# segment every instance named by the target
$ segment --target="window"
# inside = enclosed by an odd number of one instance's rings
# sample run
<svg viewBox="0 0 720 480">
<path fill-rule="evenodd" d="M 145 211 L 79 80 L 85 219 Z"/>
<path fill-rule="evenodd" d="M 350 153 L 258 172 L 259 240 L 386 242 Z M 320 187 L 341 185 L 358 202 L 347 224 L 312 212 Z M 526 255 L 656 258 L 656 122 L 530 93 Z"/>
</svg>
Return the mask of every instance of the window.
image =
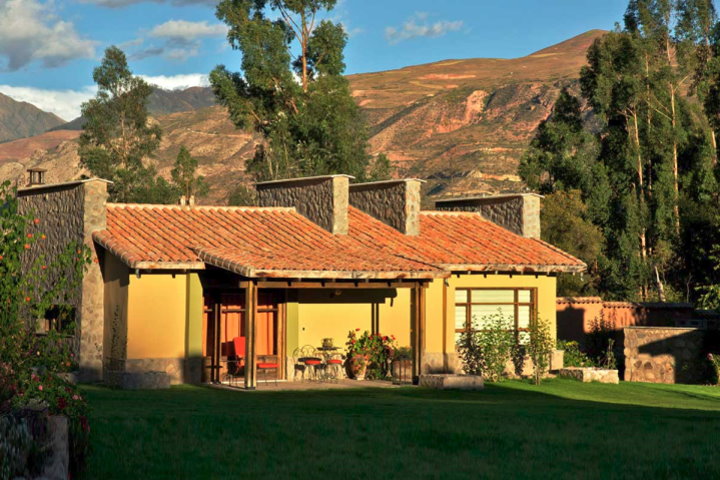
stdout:
<svg viewBox="0 0 720 480">
<path fill-rule="evenodd" d="M 486 316 L 500 313 L 507 319 L 513 322 L 518 341 L 523 344 L 528 342 L 530 322 L 536 312 L 536 289 L 532 288 L 501 289 L 479 288 L 460 288 L 455 290 L 455 322 L 456 342 L 461 333 L 472 330 L 476 331 L 484 328 L 483 322 Z"/>
<path fill-rule="evenodd" d="M 52 305 L 52 306 L 46 310 L 43 318 L 44 322 L 43 329 L 46 332 L 53 330 L 63 334 L 70 335 L 74 334 L 74 329 L 76 317 L 76 310 L 73 306 L 65 304 Z"/>
</svg>

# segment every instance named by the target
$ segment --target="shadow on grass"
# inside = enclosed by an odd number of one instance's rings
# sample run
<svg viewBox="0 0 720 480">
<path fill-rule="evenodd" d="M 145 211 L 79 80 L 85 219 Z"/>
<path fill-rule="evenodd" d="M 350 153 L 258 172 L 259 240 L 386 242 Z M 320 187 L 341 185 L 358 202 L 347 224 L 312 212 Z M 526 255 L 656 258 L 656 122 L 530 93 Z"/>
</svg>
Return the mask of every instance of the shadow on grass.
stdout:
<svg viewBox="0 0 720 480">
<path fill-rule="evenodd" d="M 93 449 L 86 478 L 137 478 L 137 472 L 143 472 L 143 478 L 373 478 L 579 478 L 717 478 L 720 474 L 715 437 L 720 425 L 720 391 L 702 387 L 652 388 L 640 384 L 600 385 L 554 380 L 540 387 L 514 382 L 491 385 L 481 392 L 438 391 L 415 388 L 245 393 L 184 386 L 165 391 L 128 392 L 96 388 L 85 388 L 92 408 Z"/>
</svg>

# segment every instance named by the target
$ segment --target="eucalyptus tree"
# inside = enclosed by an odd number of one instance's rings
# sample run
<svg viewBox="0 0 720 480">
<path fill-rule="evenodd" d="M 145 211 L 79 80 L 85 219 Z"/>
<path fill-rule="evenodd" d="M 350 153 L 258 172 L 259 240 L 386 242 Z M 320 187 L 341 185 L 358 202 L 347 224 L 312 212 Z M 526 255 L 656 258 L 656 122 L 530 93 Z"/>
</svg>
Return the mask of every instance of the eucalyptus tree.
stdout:
<svg viewBox="0 0 720 480">
<path fill-rule="evenodd" d="M 333 22 L 326 17 L 336 4 L 336 0 L 222 0 L 217 7 L 216 16 L 229 26 L 228 39 L 231 46 L 242 53 L 241 72 L 231 72 L 224 66 L 217 66 L 209 76 L 218 101 L 227 108 L 231 119 L 238 128 L 250 128 L 262 134 L 264 142 L 257 147 L 253 160 L 246 167 L 258 179 L 272 179 L 300 175 L 346 173 L 361 178 L 371 175 L 371 157 L 366 153 L 368 137 L 360 110 L 353 100 L 347 79 L 342 75 L 345 68 L 343 51 L 347 42 L 347 35 L 341 24 Z"/>
</svg>

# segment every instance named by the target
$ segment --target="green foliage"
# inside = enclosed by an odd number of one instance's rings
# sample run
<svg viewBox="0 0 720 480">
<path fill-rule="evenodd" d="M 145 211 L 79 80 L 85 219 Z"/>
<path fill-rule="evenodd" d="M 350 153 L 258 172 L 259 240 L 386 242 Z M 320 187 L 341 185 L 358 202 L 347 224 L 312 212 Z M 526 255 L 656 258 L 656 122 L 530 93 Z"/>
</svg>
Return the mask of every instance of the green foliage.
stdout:
<svg viewBox="0 0 720 480">
<path fill-rule="evenodd" d="M 160 126 L 149 123 L 147 107 L 148 98 L 152 91 L 152 87 L 139 77 L 133 76 L 128 66 L 126 56 L 119 48 L 111 46 L 106 51 L 100 66 L 94 68 L 93 77 L 99 88 L 96 97 L 82 104 L 82 116 L 86 121 L 80 139 L 79 155 L 82 163 L 96 176 L 114 181 L 108 188 L 110 201 L 149 203 L 174 203 L 178 197 L 175 190 L 167 181 L 160 177 L 152 166 L 145 165 L 144 160 L 152 155 L 159 146 L 161 135 Z"/>
<path fill-rule="evenodd" d="M 394 356 L 395 350 L 395 337 L 365 331 L 358 336 L 359 328 L 349 332 L 346 344 L 347 348 L 347 357 L 357 361 L 366 361 L 367 369 L 366 377 L 369 379 L 384 379 L 388 378 L 391 372 L 391 362 Z"/>
<path fill-rule="evenodd" d="M 714 310 L 720 311 L 720 283 L 700 286 L 696 287 L 699 293 L 698 306 L 703 309 Z M 713 254 L 709 255 L 709 260 L 714 264 L 713 268 L 715 272 L 720 273 L 720 245 L 716 245 L 713 250 Z"/>
<path fill-rule="evenodd" d="M 712 380 L 715 385 L 720 385 L 720 355 L 716 354 L 708 353 L 707 355 L 707 359 L 711 369 L 713 377 Z"/>
<path fill-rule="evenodd" d="M 720 276 L 708 266 L 707 255 L 712 245 L 720 242 L 720 220 L 715 212 L 720 199 L 720 171 L 718 167 L 716 138 L 720 123 L 720 33 L 713 4 L 706 0 L 657 1 L 631 0 L 624 18 L 624 26 L 597 39 L 587 52 L 587 64 L 581 71 L 582 102 L 565 90 L 561 94 L 550 117 L 541 124 L 518 170 L 530 187 L 546 194 L 577 191 L 583 206 L 574 200 L 570 214 L 545 217 L 555 222 L 542 229 L 553 234 L 555 242 L 571 246 L 588 228 L 589 221 L 602 233 L 601 252 L 591 259 L 578 250 L 569 249 L 593 268 L 588 283 L 572 279 L 560 287 L 571 292 L 598 292 L 606 298 L 632 300 L 690 300 L 697 296 L 695 286 L 717 284 Z M 596 122 L 592 130 L 582 122 L 583 103 L 592 109 Z M 562 221 L 569 223 L 562 233 L 555 233 Z"/>
<path fill-rule="evenodd" d="M 183 144 L 180 148 L 174 167 L 171 172 L 171 177 L 175 186 L 179 191 L 183 195 L 188 199 L 192 196 L 205 196 L 209 191 L 209 186 L 202 176 L 196 176 L 196 172 L 198 164 L 197 159 L 193 158 L 187 149 Z"/>
<path fill-rule="evenodd" d="M 529 337 L 529 341 L 527 347 L 527 352 L 533 363 L 534 382 L 537 386 L 541 383 L 542 377 L 547 371 L 549 366 L 549 358 L 555 347 L 555 342 L 552 335 L 550 321 L 537 318 L 530 322 Z"/>
<path fill-rule="evenodd" d="M 543 207 L 541 211 L 542 239 L 583 260 L 588 266 L 588 272 L 582 276 L 563 275 L 558 278 L 558 296 L 583 296 L 596 294 L 600 282 L 599 261 L 603 255 L 604 238 L 601 229 L 590 220 L 587 205 L 583 202 L 581 192 L 577 190 L 564 191 L 560 190 L 546 196 L 543 200 Z"/>
<path fill-rule="evenodd" d="M 557 350 L 564 350 L 564 358 L 563 362 L 565 366 L 572 367 L 592 367 L 596 366 L 595 362 L 583 352 L 580 349 L 578 342 L 574 341 L 557 340 Z"/>
<path fill-rule="evenodd" d="M 92 258 L 89 248 L 81 244 L 69 244 L 54 258 L 34 254 L 33 245 L 47 241 L 42 231 L 42 219 L 20 214 L 15 194 L 8 181 L 0 185 L 0 290 L 0 363 L 0 412 L 11 408 L 18 409 L 39 403 L 47 407 L 51 413 L 68 415 L 71 434 L 71 469 L 75 474 L 80 470 L 88 448 L 87 406 L 75 387 L 60 375 L 76 366 L 75 357 L 68 336 L 77 335 L 72 324 L 61 333 L 53 330 L 43 334 L 37 334 L 38 324 L 55 305 L 73 305 L 77 300 L 78 291 L 85 268 Z"/>
<path fill-rule="evenodd" d="M 590 332 L 586 333 L 585 338 L 586 349 L 588 354 L 593 360 L 598 367 L 613 369 L 617 368 L 614 350 L 615 338 L 616 334 L 613 324 L 609 321 L 607 321 L 602 314 L 592 321 Z"/>
<path fill-rule="evenodd" d="M 484 316 L 479 323 L 484 327 L 480 330 L 471 330 L 461 333 L 456 346 L 457 353 L 463 365 L 464 373 L 472 375 L 482 375 L 484 379 L 493 382 L 502 380 L 504 372 L 511 358 L 516 341 L 513 322 L 499 313 Z M 473 319 L 474 325 L 478 319 Z"/>
<path fill-rule="evenodd" d="M 228 200 L 228 205 L 233 206 L 252 206 L 257 205 L 257 195 L 255 190 L 247 187 L 239 183 L 230 193 Z"/>
<path fill-rule="evenodd" d="M 228 39 L 232 47 L 242 52 L 241 73 L 233 73 L 220 65 L 211 72 L 210 80 L 219 102 L 227 108 L 231 119 L 238 127 L 252 129 L 262 134 L 266 142 L 257 146 L 254 157 L 246 164 L 246 170 L 259 180 L 339 173 L 351 174 L 359 179 L 384 177 L 388 174 L 384 160 L 371 172 L 370 157 L 366 152 L 368 135 L 359 108 L 351 97 L 348 81 L 342 74 L 345 69 L 343 51 L 348 38 L 341 24 L 319 19 L 335 6 L 335 0 L 223 0 L 217 7 L 217 17 L 229 26 Z"/>
</svg>

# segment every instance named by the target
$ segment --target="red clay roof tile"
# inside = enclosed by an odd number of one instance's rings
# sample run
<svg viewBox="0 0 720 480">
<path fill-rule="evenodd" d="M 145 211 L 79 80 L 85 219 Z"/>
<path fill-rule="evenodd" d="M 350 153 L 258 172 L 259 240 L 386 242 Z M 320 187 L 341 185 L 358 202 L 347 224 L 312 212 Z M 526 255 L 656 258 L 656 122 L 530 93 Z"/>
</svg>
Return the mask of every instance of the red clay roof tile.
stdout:
<svg viewBox="0 0 720 480">
<path fill-rule="evenodd" d="M 107 229 L 93 234 L 94 239 L 132 268 L 147 269 L 203 269 L 207 263 L 249 277 L 298 278 L 429 278 L 446 276 L 448 271 L 552 272 L 584 270 L 584 264 L 575 258 L 542 241 L 520 237 L 486 220 L 477 213 L 425 212 L 421 213 L 421 232 L 419 236 L 407 236 L 353 207 L 349 208 L 350 229 L 348 235 L 333 235 L 290 208 L 232 207 L 191 207 L 123 204 L 108 204 Z"/>
</svg>

